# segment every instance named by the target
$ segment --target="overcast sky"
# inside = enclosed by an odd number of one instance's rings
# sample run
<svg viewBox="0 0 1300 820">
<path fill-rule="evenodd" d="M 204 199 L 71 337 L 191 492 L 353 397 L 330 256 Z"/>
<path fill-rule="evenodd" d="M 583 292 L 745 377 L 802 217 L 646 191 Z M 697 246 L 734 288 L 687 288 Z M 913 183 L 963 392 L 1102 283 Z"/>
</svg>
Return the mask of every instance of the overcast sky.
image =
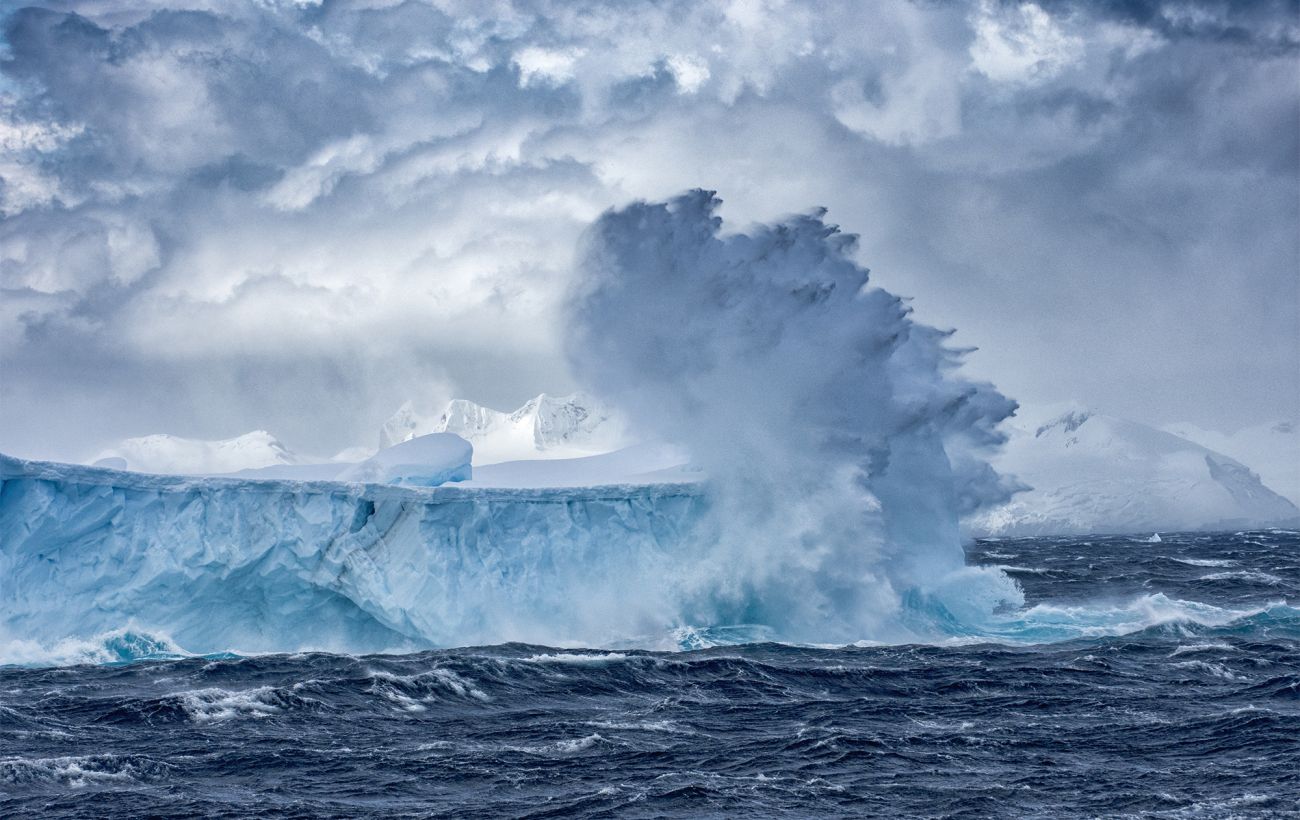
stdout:
<svg viewBox="0 0 1300 820">
<path fill-rule="evenodd" d="M 1186 421 L 1224 430 L 1296 414 L 1300 385 L 1300 3 L 1156 2 L 638 2 L 140 2 L 90 0 L 0 11 L 0 452 L 79 459 L 117 438 L 159 432 L 218 439 L 265 427 L 296 449 L 327 455 L 349 444 L 374 444 L 379 424 L 407 397 L 429 405 L 458 395 L 508 409 L 534 393 L 567 391 L 559 313 L 578 233 L 607 207 L 699 187 L 718 190 L 729 227 L 826 206 L 829 220 L 862 237 L 858 256 L 880 286 L 910 297 L 921 321 L 956 329 L 973 371 L 1024 402 L 1075 400 L 1150 423 Z"/>
</svg>

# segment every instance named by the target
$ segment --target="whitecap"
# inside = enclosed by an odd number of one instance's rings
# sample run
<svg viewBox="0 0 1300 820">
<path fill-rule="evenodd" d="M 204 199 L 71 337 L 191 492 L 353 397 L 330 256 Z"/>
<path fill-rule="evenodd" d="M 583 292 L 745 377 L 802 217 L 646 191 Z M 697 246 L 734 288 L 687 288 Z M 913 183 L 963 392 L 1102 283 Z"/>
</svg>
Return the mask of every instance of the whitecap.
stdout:
<svg viewBox="0 0 1300 820">
<path fill-rule="evenodd" d="M 275 687 L 266 686 L 248 690 L 232 691 L 217 688 L 211 688 L 182 692 L 175 695 L 182 708 L 192 720 L 202 723 L 222 721 L 240 717 L 263 718 L 280 713 L 286 704 L 285 694 Z"/>
<path fill-rule="evenodd" d="M 1235 681 L 1246 681 L 1251 679 L 1237 674 L 1220 664 L 1197 660 L 1190 660 L 1172 664 L 1173 667 L 1204 673 L 1224 680 Z"/>
<path fill-rule="evenodd" d="M 1204 643 L 1185 645 L 1180 645 L 1173 650 L 1170 657 L 1186 654 L 1211 651 L 1235 651 L 1235 648 L 1228 644 L 1223 642 L 1208 642 Z"/>
<path fill-rule="evenodd" d="M 1271 585 L 1276 585 L 1284 583 L 1280 577 L 1268 573 L 1251 570 L 1243 570 L 1217 573 L 1201 576 L 1200 581 L 1223 581 L 1236 580 Z"/>
<path fill-rule="evenodd" d="M 137 755 L 121 756 L 110 754 L 37 758 L 11 757 L 0 758 L 0 782 L 16 785 L 30 783 L 57 783 L 76 789 L 95 784 L 124 784 L 156 779 L 166 775 L 170 768 L 168 764 Z"/>
<path fill-rule="evenodd" d="M 563 653 L 561 654 L 544 654 L 531 656 L 522 660 L 529 663 L 562 664 L 589 666 L 597 666 L 626 661 L 630 656 L 620 653 L 580 654 Z"/>
</svg>

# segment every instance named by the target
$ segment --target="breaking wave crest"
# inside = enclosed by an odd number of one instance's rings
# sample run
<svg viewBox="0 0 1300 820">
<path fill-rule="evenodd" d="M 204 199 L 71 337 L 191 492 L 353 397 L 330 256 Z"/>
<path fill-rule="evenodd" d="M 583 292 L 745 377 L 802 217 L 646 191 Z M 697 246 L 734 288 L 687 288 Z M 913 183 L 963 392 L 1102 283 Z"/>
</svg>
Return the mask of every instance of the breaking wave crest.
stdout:
<svg viewBox="0 0 1300 820">
<path fill-rule="evenodd" d="M 135 626 L 104 632 L 89 638 L 70 637 L 51 643 L 45 643 L 31 639 L 0 636 L 0 664 L 30 666 L 72 666 L 84 664 L 100 665 L 151 660 L 171 660 L 191 656 L 162 631 L 141 629 Z"/>
<path fill-rule="evenodd" d="M 889 641 L 865 638 L 849 642 L 853 646 L 875 646 L 896 643 L 942 646 L 994 643 L 1026 646 L 1139 634 L 1154 631 L 1189 638 L 1228 634 L 1300 638 L 1300 609 L 1281 600 L 1244 609 L 1176 599 L 1159 592 L 1120 602 L 1071 605 L 1046 603 L 984 615 L 975 620 L 955 613 L 938 598 L 919 594 L 908 596 L 898 622 L 910 630 L 909 640 Z M 743 625 L 683 626 L 661 635 L 648 635 L 613 642 L 618 651 L 556 650 L 536 654 L 522 661 L 543 667 L 598 667 L 628 661 L 627 650 L 689 651 L 764 643 L 828 647 L 844 645 L 839 643 L 782 641 L 769 626 Z M 148 711 L 200 722 L 245 717 L 263 717 L 302 705 L 298 695 L 265 688 L 238 692 L 210 688 L 180 693 L 165 703 L 149 704 Z M 167 651 L 118 652 L 92 642 L 70 641 L 44 653 L 25 646 L 23 654 L 0 654 L 0 666 L 42 667 L 113 664 L 201 657 L 220 660 L 254 656 L 233 651 L 196 656 L 148 633 L 124 631 L 141 647 L 168 646 Z M 420 712 L 429 698 L 488 699 L 469 682 L 443 669 L 402 677 L 386 671 L 372 671 L 372 693 L 408 711 Z M 65 647 L 75 644 L 81 648 L 69 653 Z M 117 633 L 105 641 L 114 645 Z M 1198 651 L 1194 646 L 1178 653 Z"/>
</svg>

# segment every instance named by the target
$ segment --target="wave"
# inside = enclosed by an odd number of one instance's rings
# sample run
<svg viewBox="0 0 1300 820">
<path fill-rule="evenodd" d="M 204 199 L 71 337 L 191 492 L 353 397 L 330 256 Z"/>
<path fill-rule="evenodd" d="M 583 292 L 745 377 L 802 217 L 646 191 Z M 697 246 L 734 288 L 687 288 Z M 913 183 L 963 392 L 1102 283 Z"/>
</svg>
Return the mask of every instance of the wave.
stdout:
<svg viewBox="0 0 1300 820">
<path fill-rule="evenodd" d="M 1175 558 L 1169 559 L 1175 562 L 1190 566 L 1210 568 L 1215 567 L 1230 567 L 1238 565 L 1236 561 L 1225 559 L 1202 559 L 1180 558 Z"/>
<path fill-rule="evenodd" d="M 1270 573 L 1251 570 L 1240 570 L 1236 571 L 1208 574 L 1201 576 L 1199 580 L 1216 582 L 1229 581 L 1244 581 L 1250 583 L 1274 586 L 1286 583 L 1283 579 Z"/>
<path fill-rule="evenodd" d="M 133 625 L 118 629 L 106 631 L 88 638 L 69 637 L 50 643 L 21 638 L 0 638 L 0 666 L 52 666 L 107 665 L 148 660 L 174 660 L 194 655 L 178 646 L 163 630 L 146 630 Z"/>
<path fill-rule="evenodd" d="M 135 785 L 167 779 L 175 766 L 141 755 L 94 754 L 90 755 L 28 758 L 16 756 L 0 757 L 0 784 L 19 786 L 48 783 L 74 788 L 82 788 L 92 785 Z"/>
<path fill-rule="evenodd" d="M 913 595 L 906 601 L 907 619 L 915 631 L 906 641 L 862 639 L 847 645 L 862 647 L 905 644 L 941 646 L 991 644 L 1034 646 L 1074 641 L 1140 635 L 1179 639 L 1202 638 L 1198 643 L 1176 644 L 1169 657 L 1233 649 L 1216 636 L 1251 636 L 1300 639 L 1300 609 L 1282 600 L 1250 608 L 1232 608 L 1172 598 L 1160 592 L 1118 602 L 1097 602 L 1068 605 L 1043 603 L 991 616 L 976 624 L 961 621 L 942 601 L 930 596 Z M 619 651 L 557 649 L 530 655 L 518 661 L 538 668 L 601 667 L 641 660 L 633 651 L 693 652 L 718 648 L 765 644 L 794 647 L 832 648 L 845 645 L 782 641 L 761 625 L 681 627 L 667 634 L 619 641 Z M 104 665 L 199 658 L 222 660 L 275 655 L 271 653 L 246 654 L 235 651 L 197 655 L 186 652 L 162 637 L 134 629 L 109 633 L 97 640 L 68 640 L 39 653 L 28 644 L 21 655 L 0 654 L 0 665 L 40 668 L 91 664 Z M 151 704 L 148 710 L 174 711 L 195 722 L 268 716 L 288 707 L 301 707 L 300 695 L 266 688 L 236 692 L 211 687 L 178 693 L 166 704 Z M 428 703 L 450 698 L 484 701 L 489 697 L 471 682 L 447 669 L 432 669 L 409 675 L 371 668 L 371 692 L 406 711 L 422 711 Z M 137 647 L 140 651 L 131 654 L 125 647 Z"/>
<path fill-rule="evenodd" d="M 1225 631 L 1235 634 L 1271 634 L 1282 631 L 1291 637 L 1300 636 L 1300 610 L 1281 601 L 1246 609 L 1221 607 L 1199 602 L 1174 599 L 1157 592 L 1117 604 L 1089 604 L 1074 606 L 1040 604 L 1008 620 L 998 633 L 999 637 L 1015 643 L 1044 643 L 1085 638 L 1115 637 L 1139 634 L 1157 634 L 1180 637 L 1219 634 Z"/>
</svg>

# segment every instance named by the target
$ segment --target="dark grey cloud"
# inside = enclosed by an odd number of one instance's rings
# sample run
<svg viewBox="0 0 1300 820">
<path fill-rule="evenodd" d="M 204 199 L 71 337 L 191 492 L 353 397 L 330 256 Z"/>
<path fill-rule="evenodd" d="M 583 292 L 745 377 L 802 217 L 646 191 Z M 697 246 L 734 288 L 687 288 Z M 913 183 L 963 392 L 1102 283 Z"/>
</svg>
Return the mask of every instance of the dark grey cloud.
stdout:
<svg viewBox="0 0 1300 820">
<path fill-rule="evenodd" d="M 728 223 L 765 222 L 819 205 L 862 240 L 859 256 L 885 288 L 910 295 L 921 320 L 958 328 L 957 343 L 981 347 L 970 364 L 1012 396 L 1030 401 L 1077 399 L 1158 423 L 1185 419 L 1224 429 L 1292 413 L 1300 402 L 1300 197 L 1300 101 L 1296 3 L 914 3 L 877 7 L 851 2 L 440 3 L 237 3 L 68 0 L 4 13 L 0 67 L 0 450 L 75 458 L 116 437 L 160 431 L 215 438 L 268 427 L 299 448 L 327 453 L 363 441 L 399 401 L 462 395 L 507 406 L 534 392 L 569 388 L 557 303 L 568 284 L 577 234 L 607 207 L 701 187 L 719 190 Z"/>
<path fill-rule="evenodd" d="M 1129 25 L 1146 28 L 1172 40 L 1188 39 L 1294 52 L 1300 45 L 1298 26 L 1300 19 L 1300 3 L 1295 0 L 1253 0 L 1249 3 L 1230 0 L 1180 0 L 1176 3 L 1160 0 L 1045 0 L 1037 5 L 1054 14 L 1074 14 L 1103 19 L 1107 18 Z"/>
</svg>

